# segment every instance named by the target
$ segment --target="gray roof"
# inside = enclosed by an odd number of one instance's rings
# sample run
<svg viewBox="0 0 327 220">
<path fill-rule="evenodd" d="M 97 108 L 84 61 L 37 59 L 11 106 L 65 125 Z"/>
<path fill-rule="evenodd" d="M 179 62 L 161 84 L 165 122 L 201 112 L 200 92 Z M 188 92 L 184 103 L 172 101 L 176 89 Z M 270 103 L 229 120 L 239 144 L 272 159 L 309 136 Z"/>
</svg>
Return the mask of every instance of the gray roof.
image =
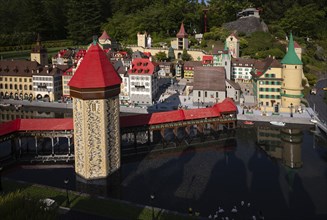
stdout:
<svg viewBox="0 0 327 220">
<path fill-rule="evenodd" d="M 218 67 L 200 66 L 194 68 L 194 83 L 193 90 L 199 90 L 218 91 L 225 91 L 225 71 L 224 67 Z"/>
<path fill-rule="evenodd" d="M 20 60 L 1 60 L 0 63 L 0 76 L 12 76 L 31 77 L 37 69 L 40 69 L 41 67 L 36 61 Z"/>
<path fill-rule="evenodd" d="M 226 80 L 233 88 L 237 90 L 241 90 L 241 88 L 239 84 L 231 80 L 227 79 Z"/>
</svg>

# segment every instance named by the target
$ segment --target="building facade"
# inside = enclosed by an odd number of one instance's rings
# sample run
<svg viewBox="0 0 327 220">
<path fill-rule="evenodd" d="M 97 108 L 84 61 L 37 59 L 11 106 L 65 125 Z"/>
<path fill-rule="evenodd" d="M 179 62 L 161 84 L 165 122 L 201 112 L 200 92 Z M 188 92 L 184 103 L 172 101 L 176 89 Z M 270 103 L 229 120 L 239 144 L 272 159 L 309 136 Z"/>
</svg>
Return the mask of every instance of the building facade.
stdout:
<svg viewBox="0 0 327 220">
<path fill-rule="evenodd" d="M 249 83 L 251 79 L 251 71 L 255 64 L 256 60 L 252 59 L 238 58 L 232 58 L 232 79 L 236 82 L 240 82 Z"/>
<path fill-rule="evenodd" d="M 185 61 L 184 64 L 184 78 L 187 79 L 193 79 L 194 77 L 194 71 L 195 67 L 202 66 L 202 62 L 200 61 Z"/>
<path fill-rule="evenodd" d="M 195 67 L 195 71 L 193 87 L 193 104 L 203 107 L 208 105 L 212 105 L 218 103 L 222 101 L 226 98 L 225 79 L 225 69 L 222 67 L 207 67 L 199 66 Z"/>
<path fill-rule="evenodd" d="M 129 82 L 129 86 L 130 100 L 132 104 L 137 105 L 152 105 L 153 102 L 157 94 L 158 90 L 158 77 L 159 65 L 145 58 L 137 58 L 132 61 L 132 67 L 128 70 Z"/>
<path fill-rule="evenodd" d="M 281 87 L 283 79 L 282 73 L 282 67 L 279 61 L 273 57 L 269 57 L 261 61 L 257 61 L 254 66 L 255 73 L 252 78 L 253 86 L 253 92 L 259 106 L 268 111 L 279 112 L 281 105 Z"/>
</svg>

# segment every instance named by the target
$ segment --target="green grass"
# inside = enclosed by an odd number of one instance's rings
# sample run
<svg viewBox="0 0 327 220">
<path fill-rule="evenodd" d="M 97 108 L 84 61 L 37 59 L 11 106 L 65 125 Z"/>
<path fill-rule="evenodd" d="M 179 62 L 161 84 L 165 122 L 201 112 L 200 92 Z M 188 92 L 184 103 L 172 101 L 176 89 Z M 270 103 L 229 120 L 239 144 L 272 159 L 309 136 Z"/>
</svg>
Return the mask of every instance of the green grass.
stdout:
<svg viewBox="0 0 327 220">
<path fill-rule="evenodd" d="M 69 192 L 70 204 L 71 209 L 79 211 L 107 217 L 123 219 L 138 219 L 143 220 L 152 219 L 152 210 L 150 207 L 138 206 L 131 203 L 126 203 L 118 200 L 97 198 L 98 197 L 93 197 L 76 192 L 71 191 Z M 50 198 L 55 200 L 59 206 L 66 206 L 66 194 L 65 190 L 61 190 L 56 188 L 25 183 L 17 182 L 11 180 L 5 179 L 3 182 L 3 186 L 5 193 L 14 192 L 19 190 L 19 192 L 31 198 L 39 199 Z M 155 209 L 154 213 L 157 220 L 171 220 L 196 219 L 196 217 L 187 216 L 164 212 L 160 209 Z"/>
</svg>

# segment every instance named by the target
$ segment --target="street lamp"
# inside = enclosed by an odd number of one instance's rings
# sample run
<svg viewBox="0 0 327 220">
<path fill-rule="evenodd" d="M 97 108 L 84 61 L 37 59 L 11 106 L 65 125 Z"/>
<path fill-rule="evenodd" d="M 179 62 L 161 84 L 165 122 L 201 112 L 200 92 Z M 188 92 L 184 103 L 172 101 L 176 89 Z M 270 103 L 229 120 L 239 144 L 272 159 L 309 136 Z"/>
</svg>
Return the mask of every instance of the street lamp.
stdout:
<svg viewBox="0 0 327 220">
<path fill-rule="evenodd" d="M 290 117 L 293 117 L 293 103 L 291 103 L 290 106 Z"/>
<path fill-rule="evenodd" d="M 66 202 L 68 208 L 70 206 L 70 202 L 68 192 L 68 186 L 69 180 L 67 177 L 64 181 L 66 190 L 66 194 L 67 204 Z"/>
<path fill-rule="evenodd" d="M 152 220 L 156 219 L 155 218 L 154 211 L 154 206 L 153 202 L 155 198 L 154 194 L 152 194 L 150 195 L 152 210 Z"/>
</svg>

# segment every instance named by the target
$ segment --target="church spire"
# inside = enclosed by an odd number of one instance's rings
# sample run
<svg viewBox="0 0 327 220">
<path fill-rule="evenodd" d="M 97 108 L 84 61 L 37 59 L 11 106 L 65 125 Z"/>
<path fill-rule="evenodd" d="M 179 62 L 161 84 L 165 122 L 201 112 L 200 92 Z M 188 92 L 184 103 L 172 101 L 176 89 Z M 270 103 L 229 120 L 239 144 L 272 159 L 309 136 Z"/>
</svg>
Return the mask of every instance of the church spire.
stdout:
<svg viewBox="0 0 327 220">
<path fill-rule="evenodd" d="M 290 34 L 288 46 L 288 49 L 286 54 L 282 60 L 281 63 L 284 64 L 298 65 L 302 65 L 303 64 L 302 62 L 297 55 L 295 51 L 293 37 L 291 32 Z"/>
<path fill-rule="evenodd" d="M 181 24 L 179 32 L 177 34 L 177 38 L 187 38 L 188 36 L 188 35 L 185 30 L 183 22 L 181 23 L 183 24 Z"/>
</svg>

